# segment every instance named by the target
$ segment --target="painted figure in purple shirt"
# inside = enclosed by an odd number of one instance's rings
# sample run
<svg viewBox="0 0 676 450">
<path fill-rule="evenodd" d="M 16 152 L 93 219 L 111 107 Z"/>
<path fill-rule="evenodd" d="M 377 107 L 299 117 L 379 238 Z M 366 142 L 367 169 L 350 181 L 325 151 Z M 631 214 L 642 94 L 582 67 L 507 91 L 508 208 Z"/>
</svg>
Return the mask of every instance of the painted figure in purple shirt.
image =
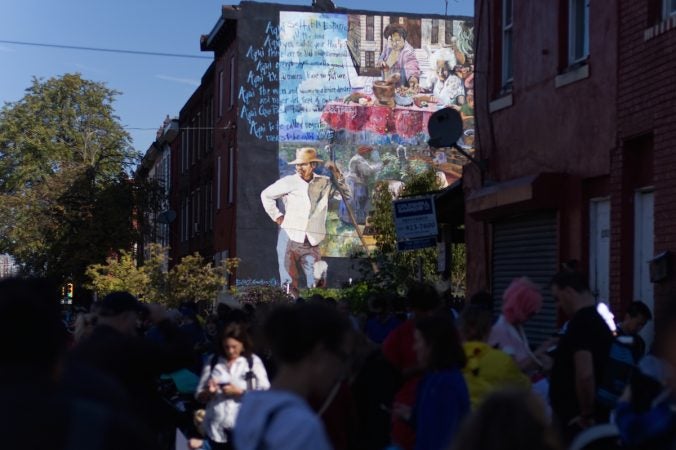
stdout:
<svg viewBox="0 0 676 450">
<path fill-rule="evenodd" d="M 412 46 L 406 41 L 407 35 L 406 29 L 401 25 L 394 23 L 386 26 L 383 35 L 388 40 L 388 44 L 379 58 L 377 64 L 381 66 L 383 70 L 383 79 L 388 80 L 395 81 L 398 86 L 404 85 L 415 89 L 418 85 L 421 71 Z"/>
</svg>

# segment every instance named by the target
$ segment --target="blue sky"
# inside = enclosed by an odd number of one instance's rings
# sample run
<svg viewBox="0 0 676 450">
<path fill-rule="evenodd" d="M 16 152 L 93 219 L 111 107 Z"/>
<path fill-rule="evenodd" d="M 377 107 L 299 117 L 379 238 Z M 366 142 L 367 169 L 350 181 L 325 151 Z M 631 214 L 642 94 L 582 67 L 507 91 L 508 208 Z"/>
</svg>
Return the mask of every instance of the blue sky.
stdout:
<svg viewBox="0 0 676 450">
<path fill-rule="evenodd" d="M 9 0 L 3 2 L 0 17 L 0 40 L 196 55 L 212 57 L 212 52 L 199 52 L 199 36 L 209 32 L 218 20 L 221 4 L 237 4 L 239 1 L 207 0 L 120 0 L 112 1 L 90 0 Z M 0 42 L 0 103 L 16 101 L 22 97 L 33 76 L 46 78 L 72 72 L 80 72 L 85 78 L 105 82 L 109 87 L 121 92 L 115 104 L 117 114 L 132 136 L 134 148 L 144 153 L 155 137 L 155 132 L 167 114 L 177 116 L 181 108 L 198 85 L 202 75 L 210 63 L 210 59 L 190 59 L 83 51 L 14 45 Z M 338 7 L 383 11 L 444 14 L 445 0 L 333 0 Z M 448 14 L 473 16 L 473 0 L 448 0 Z M 287 0 L 274 3 L 309 5 L 312 0 Z"/>
</svg>

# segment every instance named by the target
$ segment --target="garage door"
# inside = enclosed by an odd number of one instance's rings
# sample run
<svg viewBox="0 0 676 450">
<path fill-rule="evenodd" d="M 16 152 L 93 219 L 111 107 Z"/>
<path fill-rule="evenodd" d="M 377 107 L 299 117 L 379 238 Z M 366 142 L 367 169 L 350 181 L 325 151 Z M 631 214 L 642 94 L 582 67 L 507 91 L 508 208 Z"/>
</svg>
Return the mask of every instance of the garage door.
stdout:
<svg viewBox="0 0 676 450">
<path fill-rule="evenodd" d="M 501 308 L 502 294 L 512 280 L 525 275 L 542 288 L 543 298 L 543 309 L 524 326 L 531 345 L 536 346 L 550 337 L 556 329 L 556 309 L 548 285 L 558 266 L 556 214 L 551 212 L 523 216 L 493 223 L 492 282 L 496 308 Z"/>
</svg>

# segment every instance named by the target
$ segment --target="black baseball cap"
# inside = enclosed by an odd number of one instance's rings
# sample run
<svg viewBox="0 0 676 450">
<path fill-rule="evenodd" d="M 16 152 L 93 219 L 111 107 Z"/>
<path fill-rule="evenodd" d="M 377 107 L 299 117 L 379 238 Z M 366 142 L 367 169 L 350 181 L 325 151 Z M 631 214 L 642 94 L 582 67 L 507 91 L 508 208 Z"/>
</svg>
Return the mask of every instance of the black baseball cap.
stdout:
<svg viewBox="0 0 676 450">
<path fill-rule="evenodd" d="M 135 311 L 142 315 L 148 314 L 148 308 L 134 296 L 128 292 L 119 291 L 108 294 L 102 300 L 95 305 L 99 315 L 104 316 L 115 316 L 128 311 Z"/>
</svg>

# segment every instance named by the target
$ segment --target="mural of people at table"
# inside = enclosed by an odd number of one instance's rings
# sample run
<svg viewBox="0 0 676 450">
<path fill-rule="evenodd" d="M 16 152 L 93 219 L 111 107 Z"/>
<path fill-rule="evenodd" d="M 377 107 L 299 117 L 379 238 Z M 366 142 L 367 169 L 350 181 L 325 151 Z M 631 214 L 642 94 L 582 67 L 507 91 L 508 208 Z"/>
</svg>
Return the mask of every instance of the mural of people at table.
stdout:
<svg viewBox="0 0 676 450">
<path fill-rule="evenodd" d="M 383 33 L 384 38 L 387 39 L 387 45 L 384 49 L 377 63 L 382 67 L 384 80 L 393 82 L 398 86 L 402 85 L 414 88 L 418 85 L 420 74 L 420 68 L 413 48 L 406 40 L 408 33 L 406 29 L 399 24 L 392 23 L 387 25 Z"/>
<path fill-rule="evenodd" d="M 307 147 L 320 149 L 322 161 L 334 161 L 343 173 L 353 197 L 347 202 L 330 197 L 327 204 L 325 238 L 316 242 L 316 252 L 321 258 L 349 256 L 363 252 L 365 246 L 376 245 L 373 237 L 360 238 L 368 227 L 373 192 L 377 183 L 384 182 L 393 193 L 398 193 L 408 174 L 433 169 L 439 176 L 442 186 L 452 183 L 461 176 L 466 159 L 453 149 L 429 150 L 427 124 L 433 113 L 449 104 L 461 108 L 466 127 L 461 148 L 471 153 L 473 138 L 473 112 L 467 98 L 473 83 L 473 46 L 472 23 L 456 18 L 435 18 L 292 11 L 280 13 L 279 100 L 279 138 L 280 178 L 284 177 L 284 164 L 294 161 L 295 149 Z M 348 216 L 348 204 L 354 213 L 354 221 Z M 286 201 L 289 213 L 292 209 L 290 195 Z M 301 263 L 296 269 L 302 277 L 303 267 Z M 313 174 L 324 175 L 317 166 Z"/>
<path fill-rule="evenodd" d="M 450 106 L 458 96 L 464 95 L 465 91 L 463 81 L 455 72 L 455 68 L 451 66 L 452 61 L 443 57 L 435 60 L 436 69 L 435 73 L 428 78 L 429 82 L 424 88 L 430 90 L 435 101 L 445 106 Z"/>
<path fill-rule="evenodd" d="M 303 147 L 296 150 L 296 158 L 288 163 L 296 168 L 296 174 L 283 177 L 264 189 L 260 196 L 262 204 L 268 216 L 286 232 L 286 246 L 280 245 L 284 238 L 279 238 L 277 248 L 278 252 L 284 251 L 284 268 L 290 279 L 290 290 L 294 297 L 298 295 L 302 277 L 304 277 L 304 287 L 313 288 L 321 281 L 316 279 L 316 273 L 325 274 L 326 263 L 322 261 L 319 245 L 327 236 L 326 225 L 329 202 L 330 198 L 342 195 L 349 201 L 350 191 L 339 171 L 331 177 L 315 174 L 315 170 L 323 160 L 319 159 L 315 148 Z M 278 199 L 284 199 L 285 213 L 280 210 L 277 203 Z M 325 164 L 331 171 L 334 166 L 331 161 Z"/>
</svg>

